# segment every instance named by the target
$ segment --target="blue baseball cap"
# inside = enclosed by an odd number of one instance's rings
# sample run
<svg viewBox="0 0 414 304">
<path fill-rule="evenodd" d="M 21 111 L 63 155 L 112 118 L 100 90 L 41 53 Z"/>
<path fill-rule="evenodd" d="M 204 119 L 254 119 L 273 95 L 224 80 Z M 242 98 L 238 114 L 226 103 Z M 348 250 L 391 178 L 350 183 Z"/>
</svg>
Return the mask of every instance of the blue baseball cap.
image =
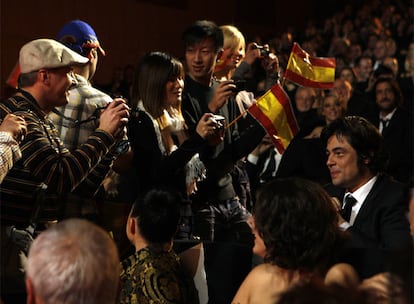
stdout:
<svg viewBox="0 0 414 304">
<path fill-rule="evenodd" d="M 87 23 L 83 21 L 79 20 L 74 20 L 67 23 L 60 31 L 56 38 L 59 41 L 74 51 L 84 56 L 83 49 L 86 48 L 96 48 L 100 51 L 103 56 L 105 56 L 105 52 L 100 45 L 96 34 L 92 27 Z"/>
</svg>

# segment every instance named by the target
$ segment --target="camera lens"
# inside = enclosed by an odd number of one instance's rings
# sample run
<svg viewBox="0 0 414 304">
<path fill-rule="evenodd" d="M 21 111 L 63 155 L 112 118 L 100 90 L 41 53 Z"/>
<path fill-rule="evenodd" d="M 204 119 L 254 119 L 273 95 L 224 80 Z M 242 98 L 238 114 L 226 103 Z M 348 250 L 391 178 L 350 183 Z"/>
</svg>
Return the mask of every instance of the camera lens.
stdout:
<svg viewBox="0 0 414 304">
<path fill-rule="evenodd" d="M 260 56 L 263 57 L 267 57 L 269 54 L 269 52 L 264 46 L 258 45 L 257 44 L 256 48 L 259 49 L 260 52 Z"/>
<path fill-rule="evenodd" d="M 267 57 L 269 55 L 269 51 L 264 48 L 261 48 L 260 51 L 260 56 L 263 57 Z"/>
</svg>

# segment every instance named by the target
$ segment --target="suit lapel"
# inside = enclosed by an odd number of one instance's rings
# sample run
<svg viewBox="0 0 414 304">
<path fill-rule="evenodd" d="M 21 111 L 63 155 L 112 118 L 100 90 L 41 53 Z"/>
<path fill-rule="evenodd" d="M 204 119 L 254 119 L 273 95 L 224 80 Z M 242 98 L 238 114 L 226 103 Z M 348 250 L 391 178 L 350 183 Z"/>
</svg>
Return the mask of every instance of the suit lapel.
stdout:
<svg viewBox="0 0 414 304">
<path fill-rule="evenodd" d="M 376 201 L 379 194 L 382 188 L 383 180 L 384 182 L 384 177 L 383 175 L 379 175 L 376 181 L 371 190 L 365 199 L 355 219 L 354 226 L 358 225 L 359 221 L 364 222 L 366 217 L 372 216 L 372 210 L 376 208 Z"/>
</svg>

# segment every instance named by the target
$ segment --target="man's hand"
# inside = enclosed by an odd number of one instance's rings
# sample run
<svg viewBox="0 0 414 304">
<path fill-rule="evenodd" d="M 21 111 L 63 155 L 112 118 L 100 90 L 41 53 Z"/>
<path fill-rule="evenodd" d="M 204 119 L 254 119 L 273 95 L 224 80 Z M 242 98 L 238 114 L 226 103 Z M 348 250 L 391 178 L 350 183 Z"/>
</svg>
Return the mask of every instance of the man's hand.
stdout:
<svg viewBox="0 0 414 304">
<path fill-rule="evenodd" d="M 213 98 L 208 105 L 208 107 L 212 113 L 215 113 L 225 105 L 228 99 L 233 93 L 233 91 L 236 87 L 233 80 L 224 80 L 219 82 L 219 84 L 216 88 Z"/>
<path fill-rule="evenodd" d="M 245 62 L 250 65 L 252 65 L 258 57 L 259 59 L 260 57 L 260 51 L 258 48 L 256 43 L 252 42 L 253 43 L 249 43 L 246 49 L 245 56 L 243 60 Z"/>
<path fill-rule="evenodd" d="M 251 153 L 251 154 L 255 156 L 259 156 L 268 151 L 273 147 L 274 147 L 273 143 L 269 135 L 267 133 L 263 138 L 262 140 Z"/>
<path fill-rule="evenodd" d="M 105 110 L 101 113 L 100 117 L 100 121 L 99 128 L 109 133 L 116 138 L 120 138 L 124 135 L 125 131 L 125 126 L 127 125 L 130 113 L 130 109 L 129 108 L 124 100 L 120 98 L 116 98 L 111 102 Z"/>
<path fill-rule="evenodd" d="M 21 142 L 26 134 L 27 130 L 26 123 L 23 117 L 12 114 L 7 114 L 2 122 L 0 126 L 0 131 L 7 132 L 18 142 Z"/>
</svg>

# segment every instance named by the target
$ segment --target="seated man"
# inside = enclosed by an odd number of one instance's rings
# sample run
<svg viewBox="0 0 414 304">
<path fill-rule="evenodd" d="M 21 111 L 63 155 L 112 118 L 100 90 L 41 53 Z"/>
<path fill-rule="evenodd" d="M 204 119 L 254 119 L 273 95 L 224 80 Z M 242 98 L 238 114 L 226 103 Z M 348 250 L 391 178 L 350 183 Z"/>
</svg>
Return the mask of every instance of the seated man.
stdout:
<svg viewBox="0 0 414 304">
<path fill-rule="evenodd" d="M 128 217 L 126 230 L 128 238 L 135 247 L 135 253 L 122 262 L 123 270 L 121 274 L 122 289 L 120 296 L 120 303 L 198 303 L 198 296 L 191 277 L 186 273 L 182 266 L 179 258 L 172 249 L 173 239 L 178 227 L 180 197 L 170 192 L 162 190 L 150 190 L 144 198 L 135 202 Z"/>
<path fill-rule="evenodd" d="M 93 304 L 116 303 L 119 287 L 119 256 L 114 242 L 106 232 L 94 224 L 82 219 L 69 219 L 52 226 L 41 233 L 34 241 L 30 249 L 27 264 L 26 286 L 27 292 L 27 304 L 68 303 L 88 303 Z"/>
<path fill-rule="evenodd" d="M 321 136 L 326 147 L 327 157 L 327 165 L 333 182 L 325 187 L 330 195 L 338 199 L 338 224 L 341 230 L 345 231 L 350 236 L 343 244 L 345 248 L 341 261 L 351 264 L 357 271 L 359 276 L 363 279 L 388 270 L 397 269 L 406 248 L 411 248 L 412 242 L 407 214 L 409 197 L 407 186 L 396 181 L 383 172 L 387 159 L 383 146 L 383 139 L 377 128 L 362 117 L 348 116 L 334 121 L 325 128 Z"/>
</svg>

